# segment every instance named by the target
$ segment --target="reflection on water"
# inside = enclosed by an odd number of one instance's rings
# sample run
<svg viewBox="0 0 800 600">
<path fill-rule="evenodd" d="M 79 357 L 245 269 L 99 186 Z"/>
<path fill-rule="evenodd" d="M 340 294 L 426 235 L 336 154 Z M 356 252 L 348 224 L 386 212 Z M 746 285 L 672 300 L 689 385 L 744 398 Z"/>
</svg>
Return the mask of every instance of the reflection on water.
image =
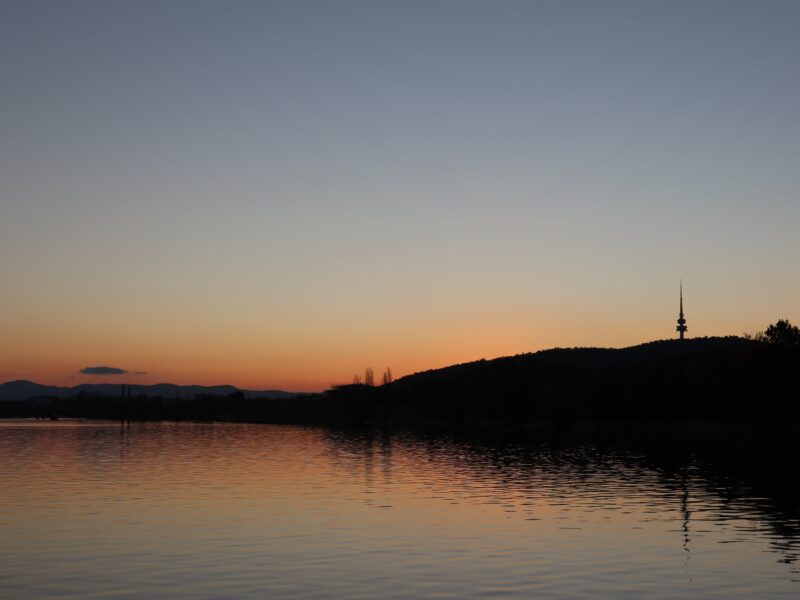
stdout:
<svg viewBox="0 0 800 600">
<path fill-rule="evenodd" d="M 7 422 L 0 424 L 0 591 L 1 597 L 250 597 L 291 598 L 527 597 L 532 595 L 762 597 L 799 595 L 798 545 L 800 524 L 796 489 L 757 458 L 683 450 L 644 450 L 592 443 L 501 442 L 415 434 L 349 433 L 296 427 L 228 424 L 136 424 Z"/>
</svg>

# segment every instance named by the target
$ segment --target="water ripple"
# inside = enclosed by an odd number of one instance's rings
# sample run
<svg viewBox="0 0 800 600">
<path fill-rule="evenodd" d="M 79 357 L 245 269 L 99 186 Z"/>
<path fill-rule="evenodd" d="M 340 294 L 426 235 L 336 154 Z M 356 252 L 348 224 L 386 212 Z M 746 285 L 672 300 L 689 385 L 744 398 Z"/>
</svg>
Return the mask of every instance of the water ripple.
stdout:
<svg viewBox="0 0 800 600">
<path fill-rule="evenodd" d="M 691 455 L 663 458 L 643 450 L 579 443 L 501 442 L 417 434 L 356 433 L 297 427 L 226 424 L 119 424 L 62 421 L 56 423 L 0 422 L 0 597 L 139 598 L 144 596 L 274 598 L 511 598 L 532 596 L 773 597 L 798 595 L 800 515 L 796 495 Z"/>
</svg>

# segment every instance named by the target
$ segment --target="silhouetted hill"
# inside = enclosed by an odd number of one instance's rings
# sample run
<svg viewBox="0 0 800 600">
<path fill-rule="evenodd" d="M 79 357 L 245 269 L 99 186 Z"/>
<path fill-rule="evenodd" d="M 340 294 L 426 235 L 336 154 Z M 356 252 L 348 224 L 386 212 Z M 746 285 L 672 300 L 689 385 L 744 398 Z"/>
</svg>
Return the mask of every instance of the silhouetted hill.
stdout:
<svg viewBox="0 0 800 600">
<path fill-rule="evenodd" d="M 121 397 L 119 385 L 83 385 L 72 388 L 54 388 L 26 382 L 10 382 L 0 387 L 0 416 L 62 416 L 121 419 L 177 419 L 340 424 L 395 423 L 437 425 L 519 426 L 619 421 L 735 421 L 748 424 L 756 421 L 785 422 L 800 421 L 798 374 L 800 370 L 800 346 L 773 344 L 734 337 L 659 341 L 621 349 L 587 348 L 555 349 L 463 364 L 412 374 L 380 388 L 359 384 L 336 387 L 322 394 L 293 395 L 283 392 L 242 392 L 230 386 L 133 386 L 133 397 Z M 7 400 L 37 395 L 42 400 L 11 403 Z"/>
<path fill-rule="evenodd" d="M 800 348 L 775 345 L 734 337 L 658 341 L 621 349 L 587 348 L 557 349 L 456 365 L 406 376 L 385 387 L 345 386 L 329 393 L 361 420 L 404 420 L 430 422 L 526 424 L 608 420 L 674 419 L 737 420 L 796 418 L 799 414 L 797 375 L 800 371 Z"/>
<path fill-rule="evenodd" d="M 71 387 L 48 386 L 25 380 L 18 380 L 0 384 L 0 400 L 26 400 L 34 398 L 66 398 L 83 392 L 92 395 L 117 396 L 121 395 L 122 383 L 82 384 Z M 151 385 L 131 385 L 131 396 L 174 398 L 191 398 L 197 395 L 204 395 L 225 396 L 241 391 L 246 397 L 281 398 L 294 397 L 295 393 L 276 390 L 257 391 L 249 390 L 241 390 L 231 385 L 209 386 L 190 385 L 186 386 L 164 383 Z"/>
<path fill-rule="evenodd" d="M 420 372 L 398 379 L 395 383 L 409 385 L 455 382 L 465 378 L 474 378 L 483 375 L 489 376 L 498 371 L 511 371 L 523 375 L 522 371 L 539 367 L 552 367 L 597 369 L 618 368 L 662 360 L 677 356 L 708 355 L 716 353 L 749 353 L 765 347 L 764 343 L 733 336 L 674 340 L 660 340 L 620 349 L 595 347 L 557 348 L 488 360 L 481 360 Z"/>
</svg>

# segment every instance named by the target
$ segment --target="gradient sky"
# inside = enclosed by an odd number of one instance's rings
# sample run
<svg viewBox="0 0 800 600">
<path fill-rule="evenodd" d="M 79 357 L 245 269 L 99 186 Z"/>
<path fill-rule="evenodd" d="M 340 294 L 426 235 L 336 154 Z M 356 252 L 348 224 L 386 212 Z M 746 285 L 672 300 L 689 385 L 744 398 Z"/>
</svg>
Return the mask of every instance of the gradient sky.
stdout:
<svg viewBox="0 0 800 600">
<path fill-rule="evenodd" d="M 800 321 L 800 110 L 800 3 L 791 1 L 547 2 L 488 1 L 52 2 L 3 0 L 0 14 L 0 380 L 24 378 L 55 384 L 114 381 L 232 384 L 248 388 L 321 389 L 371 365 L 379 375 L 388 364 L 397 375 L 453 363 L 560 346 L 621 346 L 674 336 L 679 278 L 683 278 L 690 336 L 723 335 L 761 330 L 781 316 Z M 95 364 L 148 372 L 137 376 L 90 376 L 77 371 Z"/>
</svg>

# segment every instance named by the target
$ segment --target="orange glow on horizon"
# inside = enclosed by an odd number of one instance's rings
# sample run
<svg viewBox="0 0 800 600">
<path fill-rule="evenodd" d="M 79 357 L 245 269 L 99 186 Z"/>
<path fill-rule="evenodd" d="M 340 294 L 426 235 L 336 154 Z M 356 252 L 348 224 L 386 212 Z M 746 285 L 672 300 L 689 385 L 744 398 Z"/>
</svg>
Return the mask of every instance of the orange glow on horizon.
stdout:
<svg viewBox="0 0 800 600">
<path fill-rule="evenodd" d="M 302 391 L 322 391 L 332 384 L 347 383 L 367 367 L 373 367 L 377 381 L 388 366 L 396 379 L 415 372 L 444 367 L 448 365 L 557 347 L 586 346 L 621 347 L 667 337 L 673 315 L 665 314 L 661 328 L 643 328 L 641 324 L 656 321 L 658 315 L 629 313 L 623 317 L 609 312 L 601 320 L 569 307 L 541 308 L 492 306 L 477 310 L 430 313 L 419 319 L 368 322 L 358 327 L 347 327 L 344 322 L 318 323 L 316 330 L 293 326 L 250 328 L 246 323 L 187 322 L 112 329 L 92 326 L 82 330 L 53 322 L 49 328 L 28 328 L 16 324 L 10 334 L 18 343 L 0 353 L 0 380 L 29 379 L 43 384 L 73 386 L 82 383 L 108 383 L 204 385 L 230 384 L 243 389 Z M 103 365 L 129 370 L 126 375 L 94 376 L 79 374 L 81 367 Z M 690 331 L 696 335 L 729 334 L 731 329 L 700 333 L 689 312 Z M 145 375 L 134 375 L 133 371 L 146 371 Z"/>
</svg>

